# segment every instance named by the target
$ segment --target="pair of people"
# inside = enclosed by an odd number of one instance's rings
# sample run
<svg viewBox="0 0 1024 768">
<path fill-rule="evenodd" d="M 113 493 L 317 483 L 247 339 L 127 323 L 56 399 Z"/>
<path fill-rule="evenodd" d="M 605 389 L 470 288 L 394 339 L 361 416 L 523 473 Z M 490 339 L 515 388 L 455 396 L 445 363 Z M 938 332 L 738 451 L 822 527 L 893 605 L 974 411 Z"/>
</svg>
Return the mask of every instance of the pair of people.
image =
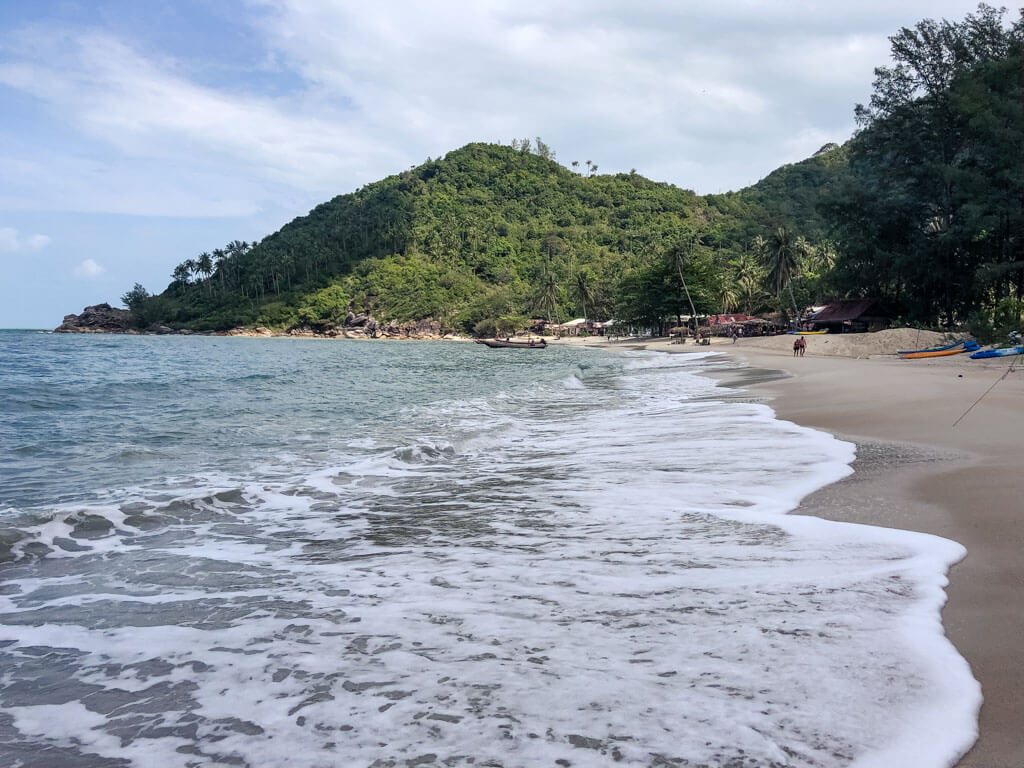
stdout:
<svg viewBox="0 0 1024 768">
<path fill-rule="evenodd" d="M 803 357 L 806 349 L 806 341 L 803 336 L 799 336 L 794 340 L 793 347 L 793 355 Z"/>
</svg>

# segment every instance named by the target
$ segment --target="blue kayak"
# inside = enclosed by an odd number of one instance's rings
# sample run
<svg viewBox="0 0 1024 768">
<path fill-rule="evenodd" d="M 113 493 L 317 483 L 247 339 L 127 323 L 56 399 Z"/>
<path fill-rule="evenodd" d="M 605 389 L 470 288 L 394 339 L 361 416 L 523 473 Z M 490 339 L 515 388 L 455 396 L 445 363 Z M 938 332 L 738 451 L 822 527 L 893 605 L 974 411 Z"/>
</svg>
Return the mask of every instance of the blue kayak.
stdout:
<svg viewBox="0 0 1024 768">
<path fill-rule="evenodd" d="M 1024 354 L 1024 345 L 1004 348 L 977 351 L 970 355 L 970 359 L 977 359 L 992 358 Z"/>
</svg>

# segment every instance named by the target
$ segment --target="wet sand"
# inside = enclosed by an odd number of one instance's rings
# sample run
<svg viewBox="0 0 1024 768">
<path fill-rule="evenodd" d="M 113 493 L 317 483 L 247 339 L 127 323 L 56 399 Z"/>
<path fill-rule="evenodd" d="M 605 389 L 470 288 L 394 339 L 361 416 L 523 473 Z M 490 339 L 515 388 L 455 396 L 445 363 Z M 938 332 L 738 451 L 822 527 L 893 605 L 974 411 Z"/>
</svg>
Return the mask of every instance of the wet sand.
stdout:
<svg viewBox="0 0 1024 768">
<path fill-rule="evenodd" d="M 968 549 L 968 556 L 951 570 L 943 621 L 947 635 L 966 659 L 983 688 L 978 743 L 956 764 L 962 768 L 1019 768 L 1024 765 L 1024 520 L 1024 365 L 1020 362 L 1007 374 L 1013 358 L 977 362 L 964 355 L 933 360 L 861 359 L 813 355 L 813 338 L 807 356 L 795 360 L 786 349 L 767 349 L 741 343 L 717 348 L 760 369 L 784 370 L 784 377 L 762 382 L 736 381 L 757 397 L 763 396 L 781 417 L 803 425 L 821 428 L 858 444 L 854 475 L 805 498 L 798 512 L 827 518 L 931 533 L 958 541 Z"/>
<path fill-rule="evenodd" d="M 951 569 L 943 620 L 947 635 L 968 662 L 984 693 L 977 743 L 955 765 L 959 768 L 1022 768 L 1024 764 L 1024 358 L 970 360 L 967 354 L 935 359 L 901 360 L 891 355 L 873 355 L 865 359 L 835 354 L 845 337 L 809 337 L 806 357 L 793 358 L 790 337 L 740 340 L 736 345 L 716 338 L 710 348 L 671 344 L 666 340 L 602 345 L 676 352 L 715 351 L 746 362 L 751 368 L 737 371 L 725 367 L 714 376 L 723 383 L 744 388 L 750 397 L 770 404 L 781 418 L 833 433 L 858 445 L 854 474 L 805 498 L 797 512 L 837 520 L 926 532 L 954 540 L 967 547 L 967 557 Z M 816 353 L 827 338 L 833 346 Z"/>
</svg>

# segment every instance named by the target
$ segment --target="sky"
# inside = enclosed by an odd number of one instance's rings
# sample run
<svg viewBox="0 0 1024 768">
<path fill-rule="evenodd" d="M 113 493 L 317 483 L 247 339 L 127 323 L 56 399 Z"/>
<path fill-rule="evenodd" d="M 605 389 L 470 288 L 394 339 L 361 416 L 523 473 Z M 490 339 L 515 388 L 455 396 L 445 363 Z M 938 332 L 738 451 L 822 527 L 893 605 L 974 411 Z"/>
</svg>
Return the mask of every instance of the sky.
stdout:
<svg viewBox="0 0 1024 768">
<path fill-rule="evenodd" d="M 842 143 L 854 133 L 853 105 L 869 100 L 874 68 L 889 63 L 889 35 L 924 18 L 961 20 L 977 3 L 953 0 L 544 0 L 382 0 L 376 3 L 321 0 L 0 0 L 0 328 L 54 328 L 65 315 L 105 300 L 115 307 L 136 281 L 155 294 L 167 286 L 174 265 L 235 240 L 259 240 L 324 201 L 475 141 L 503 143 L 540 136 L 563 163 L 593 161 L 604 174 L 635 170 L 648 177 L 707 194 L 750 186 L 779 166 L 806 158 L 828 142 Z"/>
</svg>

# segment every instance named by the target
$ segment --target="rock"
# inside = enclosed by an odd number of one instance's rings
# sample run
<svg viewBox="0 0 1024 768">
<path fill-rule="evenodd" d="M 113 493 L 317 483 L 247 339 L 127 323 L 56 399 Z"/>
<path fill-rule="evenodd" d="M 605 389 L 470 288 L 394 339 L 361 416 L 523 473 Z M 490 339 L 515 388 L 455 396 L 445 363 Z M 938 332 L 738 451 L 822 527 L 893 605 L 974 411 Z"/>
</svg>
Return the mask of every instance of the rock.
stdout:
<svg viewBox="0 0 1024 768">
<path fill-rule="evenodd" d="M 113 308 L 106 303 L 96 305 L 87 306 L 80 315 L 69 314 L 65 316 L 62 323 L 54 332 L 59 333 L 125 333 L 129 331 L 131 324 L 131 311 Z"/>
</svg>

